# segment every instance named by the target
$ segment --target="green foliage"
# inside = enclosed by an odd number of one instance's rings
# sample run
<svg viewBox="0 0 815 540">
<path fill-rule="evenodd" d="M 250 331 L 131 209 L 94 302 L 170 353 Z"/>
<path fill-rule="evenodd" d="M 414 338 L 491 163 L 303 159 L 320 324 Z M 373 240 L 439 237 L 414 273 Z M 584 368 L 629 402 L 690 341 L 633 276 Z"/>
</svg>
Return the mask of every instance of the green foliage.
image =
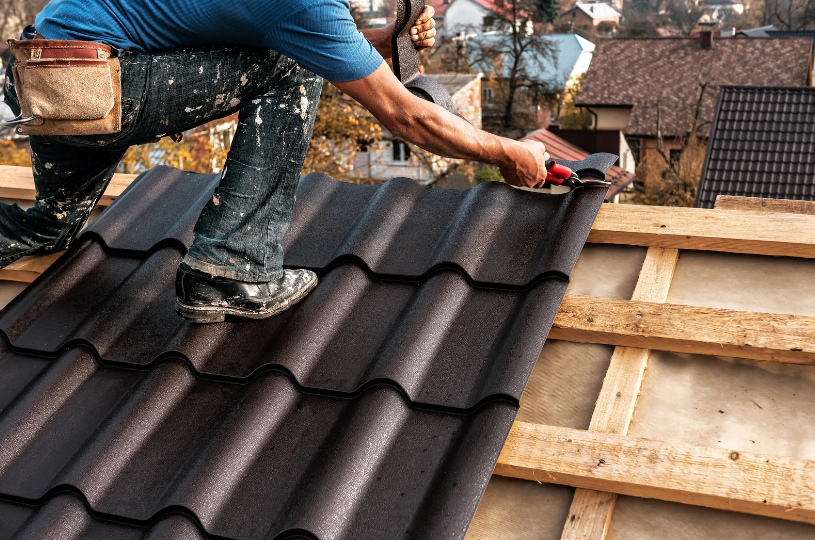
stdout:
<svg viewBox="0 0 815 540">
<path fill-rule="evenodd" d="M 476 173 L 474 177 L 476 183 L 479 184 L 486 182 L 505 182 L 498 168 L 492 165 L 483 165 Z"/>
<path fill-rule="evenodd" d="M 559 2 L 556 0 L 535 0 L 535 5 L 537 8 L 538 14 L 542 22 L 553 23 L 557 20 L 559 13 Z"/>
</svg>

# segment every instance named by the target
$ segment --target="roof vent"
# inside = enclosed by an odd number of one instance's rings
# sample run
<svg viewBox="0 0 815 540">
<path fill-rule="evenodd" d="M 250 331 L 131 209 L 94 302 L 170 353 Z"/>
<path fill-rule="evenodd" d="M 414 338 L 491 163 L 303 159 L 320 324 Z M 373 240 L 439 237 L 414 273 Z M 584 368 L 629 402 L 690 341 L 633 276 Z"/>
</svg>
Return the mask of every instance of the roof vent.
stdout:
<svg viewBox="0 0 815 540">
<path fill-rule="evenodd" d="M 700 33 L 700 49 L 713 49 L 713 35 L 716 24 L 715 22 L 700 22 L 699 24 L 701 28 Z"/>
</svg>

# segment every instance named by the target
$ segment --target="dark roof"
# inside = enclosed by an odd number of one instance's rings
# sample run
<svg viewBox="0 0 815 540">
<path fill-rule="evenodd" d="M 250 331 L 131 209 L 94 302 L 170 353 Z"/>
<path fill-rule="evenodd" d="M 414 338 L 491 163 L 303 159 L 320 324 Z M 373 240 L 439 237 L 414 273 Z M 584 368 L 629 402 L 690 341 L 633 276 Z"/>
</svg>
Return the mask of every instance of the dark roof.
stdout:
<svg viewBox="0 0 815 540">
<path fill-rule="evenodd" d="M 802 37 L 815 38 L 815 30 L 767 30 L 767 35 L 773 37 Z"/>
<path fill-rule="evenodd" d="M 553 133 L 546 129 L 540 129 L 529 134 L 521 140 L 535 140 L 543 143 L 546 147 L 548 153 L 557 160 L 581 161 L 589 156 L 589 153 Z M 615 165 L 606 173 L 606 180 L 613 182 L 608 190 L 605 199 L 609 200 L 629 184 L 634 181 L 635 175 L 630 173 Z"/>
<path fill-rule="evenodd" d="M 439 82 L 451 96 L 453 96 L 465 87 L 479 78 L 478 74 L 443 73 L 442 73 L 438 74 L 428 74 L 427 76 Z"/>
<path fill-rule="evenodd" d="M 717 195 L 728 195 L 801 200 L 815 200 L 815 87 L 734 87 L 726 86 L 721 89 L 696 202 L 696 207 L 713 208 Z"/>
<path fill-rule="evenodd" d="M 682 135 L 690 129 L 702 82 L 708 82 L 700 118 L 709 126 L 720 84 L 766 86 L 778 85 L 805 86 L 810 76 L 810 65 L 813 43 L 811 39 L 797 38 L 714 39 L 713 49 L 705 50 L 700 48 L 698 40 L 682 38 L 653 38 L 649 39 L 598 39 L 592 61 L 578 96 L 578 106 L 633 105 L 633 110 L 625 133 L 630 136 L 656 137 L 658 102 L 664 137 Z"/>
<path fill-rule="evenodd" d="M 173 313 L 174 272 L 191 239 L 195 217 L 214 191 L 218 178 L 161 167 L 142 176 L 72 246 L 68 253 L 0 314 L 0 536 L 54 537 L 68 526 L 108 539 L 154 537 L 261 539 L 300 537 L 331 540 L 401 538 L 462 539 L 517 412 L 519 399 L 566 289 L 569 275 L 602 202 L 603 190 L 587 189 L 549 197 L 490 182 L 468 191 L 427 188 L 401 178 L 380 186 L 344 184 L 318 173 L 301 180 L 292 226 L 285 239 L 286 265 L 318 269 L 322 283 L 304 302 L 274 319 L 192 326 Z"/>
</svg>

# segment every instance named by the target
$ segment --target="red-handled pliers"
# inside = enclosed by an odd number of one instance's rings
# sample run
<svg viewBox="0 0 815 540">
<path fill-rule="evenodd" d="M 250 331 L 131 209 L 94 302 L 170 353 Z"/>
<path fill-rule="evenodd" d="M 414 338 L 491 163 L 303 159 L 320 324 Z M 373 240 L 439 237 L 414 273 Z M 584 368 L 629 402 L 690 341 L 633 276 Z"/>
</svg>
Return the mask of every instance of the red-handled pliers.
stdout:
<svg viewBox="0 0 815 540">
<path fill-rule="evenodd" d="M 547 175 L 546 182 L 555 185 L 561 185 L 575 188 L 589 186 L 610 186 L 612 182 L 600 180 L 582 180 L 569 168 L 563 165 L 559 164 L 553 159 L 546 160 Z"/>
</svg>

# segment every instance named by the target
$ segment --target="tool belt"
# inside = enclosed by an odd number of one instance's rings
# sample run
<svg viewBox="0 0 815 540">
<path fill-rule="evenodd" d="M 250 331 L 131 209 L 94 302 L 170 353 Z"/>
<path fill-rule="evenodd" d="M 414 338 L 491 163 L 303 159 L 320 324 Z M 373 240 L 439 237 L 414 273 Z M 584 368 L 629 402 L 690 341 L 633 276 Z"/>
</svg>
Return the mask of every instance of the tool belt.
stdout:
<svg viewBox="0 0 815 540">
<path fill-rule="evenodd" d="M 17 61 L 13 69 L 16 91 L 22 112 L 20 116 L 7 123 L 16 127 L 17 133 L 28 135 L 101 135 L 121 132 L 122 115 L 121 102 L 121 70 L 118 58 L 114 58 L 111 47 L 93 42 L 33 39 L 29 40 L 9 40 L 8 44 Z"/>
</svg>

